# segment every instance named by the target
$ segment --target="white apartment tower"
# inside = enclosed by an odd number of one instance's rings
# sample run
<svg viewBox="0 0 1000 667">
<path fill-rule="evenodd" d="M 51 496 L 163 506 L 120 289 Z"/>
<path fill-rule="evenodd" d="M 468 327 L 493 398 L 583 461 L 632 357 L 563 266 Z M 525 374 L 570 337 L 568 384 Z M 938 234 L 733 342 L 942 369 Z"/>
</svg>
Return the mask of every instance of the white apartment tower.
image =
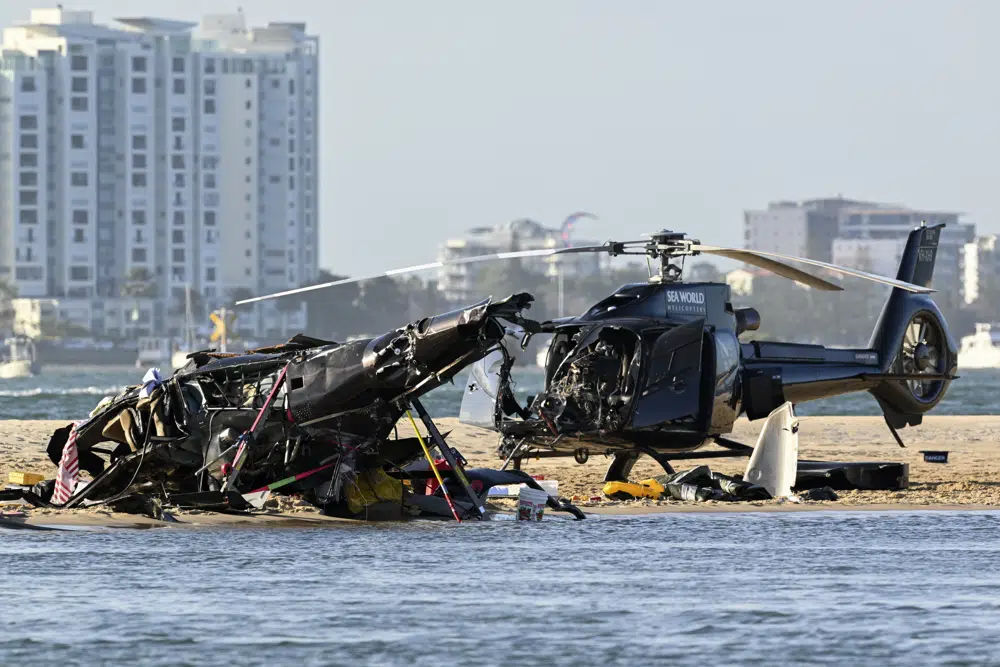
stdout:
<svg viewBox="0 0 1000 667">
<path fill-rule="evenodd" d="M 318 39 L 305 33 L 305 24 L 280 23 L 249 29 L 242 14 L 205 17 L 201 24 L 154 18 L 118 18 L 116 28 L 94 24 L 91 11 L 33 10 L 29 22 L 4 29 L 0 91 L 0 278 L 15 283 L 20 296 L 60 298 L 78 324 L 109 333 L 125 332 L 131 311 L 139 310 L 139 330 L 163 331 L 168 314 L 181 302 L 188 284 L 211 306 L 230 304 L 241 296 L 284 290 L 314 279 L 318 266 L 317 123 Z M 289 313 L 270 301 L 239 321 L 253 335 L 280 336 L 305 327 L 303 308 Z M 155 285 L 156 298 L 121 298 L 127 282 Z"/>
</svg>

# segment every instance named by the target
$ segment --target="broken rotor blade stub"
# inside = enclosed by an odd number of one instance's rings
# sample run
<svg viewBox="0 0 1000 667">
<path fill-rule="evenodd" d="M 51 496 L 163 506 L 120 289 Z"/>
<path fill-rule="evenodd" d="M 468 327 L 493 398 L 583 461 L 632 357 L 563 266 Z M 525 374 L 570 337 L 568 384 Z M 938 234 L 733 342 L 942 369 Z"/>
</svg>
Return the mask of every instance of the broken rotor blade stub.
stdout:
<svg viewBox="0 0 1000 667">
<path fill-rule="evenodd" d="M 728 248 L 695 244 L 690 247 L 692 251 L 740 260 L 811 286 L 809 280 L 821 282 L 828 286 L 817 288 L 832 291 L 838 291 L 844 288 L 783 263 L 786 261 L 799 262 L 843 274 L 902 289 L 910 292 L 928 294 L 937 291 L 930 288 L 860 270 L 802 257 L 748 249 Z"/>
</svg>

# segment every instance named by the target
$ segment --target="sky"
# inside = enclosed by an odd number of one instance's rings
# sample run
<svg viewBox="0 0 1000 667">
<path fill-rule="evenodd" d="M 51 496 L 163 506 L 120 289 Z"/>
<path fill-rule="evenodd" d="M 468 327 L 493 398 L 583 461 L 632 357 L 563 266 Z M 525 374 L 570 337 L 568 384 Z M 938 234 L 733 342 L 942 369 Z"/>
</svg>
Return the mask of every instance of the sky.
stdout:
<svg viewBox="0 0 1000 667">
<path fill-rule="evenodd" d="M 992 35 L 1000 21 L 1000 4 L 992 0 L 815 0 L 615 0 L 282 0 L 171 0 L 91 0 L 87 3 L 63 2 L 67 8 L 93 9 L 99 22 L 136 14 L 195 20 L 203 14 L 243 10 L 253 26 L 277 20 L 302 21 L 321 39 L 321 266 L 338 273 L 359 274 L 434 260 L 439 242 L 471 228 L 527 217 L 555 226 L 570 212 L 585 210 L 599 217 L 578 223 L 576 236 L 592 240 L 627 239 L 664 227 L 684 231 L 706 243 L 742 246 L 743 210 L 767 207 L 768 201 L 841 195 L 926 208 L 964 211 L 981 233 L 1000 232 L 1000 199 L 995 195 L 1000 134 L 1000 41 Z M 30 7 L 53 6 L 27 0 L 0 0 L 0 24 L 27 19 Z"/>
</svg>

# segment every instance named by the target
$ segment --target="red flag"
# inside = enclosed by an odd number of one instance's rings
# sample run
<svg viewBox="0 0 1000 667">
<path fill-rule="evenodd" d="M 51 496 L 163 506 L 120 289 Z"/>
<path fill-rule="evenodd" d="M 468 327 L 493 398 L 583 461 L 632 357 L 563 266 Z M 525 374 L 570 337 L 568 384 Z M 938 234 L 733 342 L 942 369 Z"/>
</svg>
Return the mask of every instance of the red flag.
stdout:
<svg viewBox="0 0 1000 667">
<path fill-rule="evenodd" d="M 53 495 L 51 500 L 53 504 L 63 505 L 69 500 L 76 486 L 79 474 L 78 455 L 76 444 L 78 422 L 72 428 L 63 450 L 55 483 Z"/>
</svg>

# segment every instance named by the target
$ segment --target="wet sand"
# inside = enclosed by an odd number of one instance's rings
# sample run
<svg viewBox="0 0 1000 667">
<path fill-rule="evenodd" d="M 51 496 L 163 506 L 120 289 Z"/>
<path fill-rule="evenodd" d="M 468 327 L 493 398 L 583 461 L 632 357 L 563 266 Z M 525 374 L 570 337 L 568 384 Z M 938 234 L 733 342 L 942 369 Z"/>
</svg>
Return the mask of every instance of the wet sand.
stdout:
<svg viewBox="0 0 1000 667">
<path fill-rule="evenodd" d="M 524 459 L 523 470 L 559 481 L 559 495 L 572 498 L 589 513 L 626 514 L 696 511 L 722 512 L 765 511 L 963 509 L 1000 509 L 1000 416 L 928 416 L 921 426 L 900 431 L 907 448 L 899 448 L 880 417 L 799 417 L 800 458 L 833 461 L 889 461 L 910 463 L 910 488 L 899 492 L 841 491 L 837 501 L 796 503 L 773 501 L 730 503 L 719 502 L 641 501 L 623 502 L 606 500 L 601 493 L 603 476 L 611 458 L 597 455 L 581 466 L 570 458 Z M 51 433 L 66 421 L 0 421 L 0 482 L 6 483 L 9 470 L 36 472 L 52 479 L 56 470 L 43 451 Z M 280 506 L 264 516 L 246 517 L 203 512 L 174 513 L 178 519 L 192 526 L 259 526 L 348 525 L 356 522 L 324 517 L 306 503 L 285 497 Z M 71 511 L 24 509 L 33 524 L 69 524 L 131 527 L 167 524 L 140 516 L 112 513 L 102 508 Z M 459 449 L 473 467 L 499 467 L 502 463 L 495 453 L 497 435 L 444 418 L 437 423 L 443 432 L 451 431 L 448 442 Z M 728 474 L 743 472 L 747 459 L 704 459 L 675 462 L 678 470 L 704 464 Z M 732 438 L 753 445 L 763 422 L 739 421 Z M 633 482 L 662 473 L 661 469 L 645 456 L 636 465 L 631 475 Z M 920 450 L 949 450 L 948 464 L 924 463 Z M 408 425 L 400 423 L 400 437 L 412 433 Z M 9 512 L 19 509 L 7 505 L 0 511 Z"/>
</svg>

